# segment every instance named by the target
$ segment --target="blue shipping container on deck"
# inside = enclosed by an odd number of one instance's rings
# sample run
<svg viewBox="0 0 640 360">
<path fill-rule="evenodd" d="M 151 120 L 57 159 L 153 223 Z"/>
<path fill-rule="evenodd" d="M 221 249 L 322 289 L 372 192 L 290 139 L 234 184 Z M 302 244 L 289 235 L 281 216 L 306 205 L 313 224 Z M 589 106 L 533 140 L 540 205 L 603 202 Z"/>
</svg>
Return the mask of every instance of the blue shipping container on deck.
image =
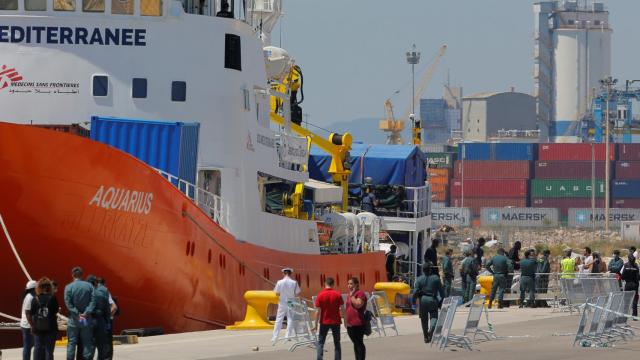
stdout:
<svg viewBox="0 0 640 360">
<path fill-rule="evenodd" d="M 461 159 L 464 151 L 464 160 L 470 160 L 514 161 L 521 160 L 526 160 L 530 161 L 535 160 L 536 149 L 535 144 L 527 143 L 463 143 L 459 145 L 458 154 L 458 158 Z"/>
<path fill-rule="evenodd" d="M 166 122 L 104 117 L 92 117 L 90 139 L 113 146 L 132 155 L 153 167 L 161 170 L 195 185 L 197 169 L 197 159 L 200 123 Z"/>
<path fill-rule="evenodd" d="M 612 183 L 612 197 L 615 199 L 620 199 L 624 198 L 629 199 L 636 199 L 640 198 L 640 180 L 631 181 L 627 180 L 627 181 L 614 180 Z"/>
<path fill-rule="evenodd" d="M 371 177 L 375 185 L 401 185 L 415 187 L 425 185 L 426 175 L 426 158 L 424 154 L 417 146 L 409 145 L 385 145 L 375 144 L 369 145 L 356 143 L 352 145 L 350 164 L 352 172 L 348 183 L 359 184 L 364 182 L 364 178 Z M 309 159 L 309 177 L 321 181 L 332 182 L 331 176 L 328 171 L 331 160 L 331 156 L 316 147 L 312 147 Z"/>
</svg>

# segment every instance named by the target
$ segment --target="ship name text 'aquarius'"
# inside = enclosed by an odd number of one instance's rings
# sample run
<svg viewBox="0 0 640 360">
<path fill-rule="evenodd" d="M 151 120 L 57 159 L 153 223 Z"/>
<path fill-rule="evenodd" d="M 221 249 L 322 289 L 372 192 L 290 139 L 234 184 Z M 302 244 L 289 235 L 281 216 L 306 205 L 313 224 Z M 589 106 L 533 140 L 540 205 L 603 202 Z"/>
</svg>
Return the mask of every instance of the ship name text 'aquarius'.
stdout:
<svg viewBox="0 0 640 360">
<path fill-rule="evenodd" d="M 40 26 L 14 26 L 0 25 L 0 43 L 52 44 L 98 45 L 133 46 L 146 46 L 146 29 L 121 28 L 107 28 L 103 29 L 99 28 L 72 27 Z"/>
<path fill-rule="evenodd" d="M 89 205 L 94 205 L 109 210 L 118 210 L 132 213 L 145 214 L 150 214 L 154 193 L 148 193 L 126 189 L 121 189 L 113 187 L 108 187 L 105 191 L 105 187 L 103 184 L 98 190 L 89 203 Z"/>
</svg>

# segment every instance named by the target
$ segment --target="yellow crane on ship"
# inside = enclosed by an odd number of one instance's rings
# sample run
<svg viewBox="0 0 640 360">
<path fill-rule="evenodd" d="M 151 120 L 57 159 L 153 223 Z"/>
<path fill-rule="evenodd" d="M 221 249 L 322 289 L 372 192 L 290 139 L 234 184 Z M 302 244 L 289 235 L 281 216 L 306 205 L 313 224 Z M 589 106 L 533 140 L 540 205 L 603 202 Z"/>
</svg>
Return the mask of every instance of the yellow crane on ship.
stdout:
<svg viewBox="0 0 640 360">
<path fill-rule="evenodd" d="M 279 96 L 271 96 L 270 120 L 281 126 L 288 127 L 295 133 L 309 140 L 309 148 L 313 144 L 330 154 L 332 158 L 328 172 L 332 177 L 333 183 L 342 188 L 342 200 L 341 211 L 348 211 L 348 193 L 349 177 L 351 173 L 349 159 L 353 139 L 350 133 L 346 132 L 344 134 L 332 133 L 326 139 L 300 125 L 302 112 L 297 101 L 297 92 L 302 88 L 303 76 L 299 66 L 293 65 L 285 79 L 281 82 L 273 81 L 271 87 Z M 304 184 L 297 183 L 293 194 L 289 195 L 289 206 L 284 211 L 286 216 L 298 218 L 306 218 L 305 213 L 301 211 L 303 199 Z M 285 118 L 279 114 L 285 103 L 282 98 L 290 94 L 291 122 L 287 124 Z"/>
<path fill-rule="evenodd" d="M 418 102 L 431 81 L 438 66 L 447 49 L 447 45 L 443 44 L 439 49 L 434 59 L 429 65 L 425 71 L 413 96 L 412 102 L 409 103 L 408 108 L 400 119 L 394 117 L 391 99 L 386 99 L 384 104 L 385 112 L 385 119 L 381 120 L 379 124 L 379 129 L 387 133 L 387 144 L 404 144 L 401 134 L 405 127 L 405 123 L 404 119 L 409 119 L 412 124 L 412 143 L 415 145 L 421 145 L 421 121 L 426 119 L 416 119 L 415 114 L 412 113 L 412 104 Z"/>
</svg>

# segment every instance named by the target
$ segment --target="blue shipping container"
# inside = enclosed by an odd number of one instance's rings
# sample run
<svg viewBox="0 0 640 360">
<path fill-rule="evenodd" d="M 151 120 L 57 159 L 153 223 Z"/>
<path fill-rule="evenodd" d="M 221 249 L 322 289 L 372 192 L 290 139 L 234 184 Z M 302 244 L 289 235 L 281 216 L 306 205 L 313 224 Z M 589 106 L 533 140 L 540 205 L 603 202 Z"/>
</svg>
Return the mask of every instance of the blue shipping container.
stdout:
<svg viewBox="0 0 640 360">
<path fill-rule="evenodd" d="M 530 161 L 535 160 L 535 144 L 527 143 L 463 143 L 459 145 L 458 158 L 461 159 L 464 150 L 464 160 L 482 160 L 486 161 L 490 160 L 495 161 L 511 161 L 526 160 Z"/>
<path fill-rule="evenodd" d="M 626 181 L 614 180 L 612 183 L 612 197 L 616 199 L 625 198 L 633 198 L 637 199 L 640 198 L 640 180 L 632 181 Z"/>
<path fill-rule="evenodd" d="M 115 147 L 132 155 L 153 167 L 161 170 L 195 185 L 197 169 L 197 158 L 200 123 L 167 122 L 102 117 L 93 116 L 91 120 L 91 139 Z"/>
</svg>

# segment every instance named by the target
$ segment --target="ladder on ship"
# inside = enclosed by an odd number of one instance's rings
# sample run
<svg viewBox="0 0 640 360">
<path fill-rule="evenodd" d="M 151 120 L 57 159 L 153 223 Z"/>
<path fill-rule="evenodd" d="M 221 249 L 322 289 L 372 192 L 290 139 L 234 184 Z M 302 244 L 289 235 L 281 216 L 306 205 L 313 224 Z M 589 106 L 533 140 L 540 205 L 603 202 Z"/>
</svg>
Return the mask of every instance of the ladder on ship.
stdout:
<svg viewBox="0 0 640 360">
<path fill-rule="evenodd" d="M 168 181 L 175 186 L 205 212 L 209 215 L 212 220 L 230 233 L 230 221 L 229 223 L 230 209 L 229 204 L 225 201 L 221 197 L 210 192 L 191 183 L 179 178 L 160 169 L 154 168 L 156 171 Z"/>
</svg>

